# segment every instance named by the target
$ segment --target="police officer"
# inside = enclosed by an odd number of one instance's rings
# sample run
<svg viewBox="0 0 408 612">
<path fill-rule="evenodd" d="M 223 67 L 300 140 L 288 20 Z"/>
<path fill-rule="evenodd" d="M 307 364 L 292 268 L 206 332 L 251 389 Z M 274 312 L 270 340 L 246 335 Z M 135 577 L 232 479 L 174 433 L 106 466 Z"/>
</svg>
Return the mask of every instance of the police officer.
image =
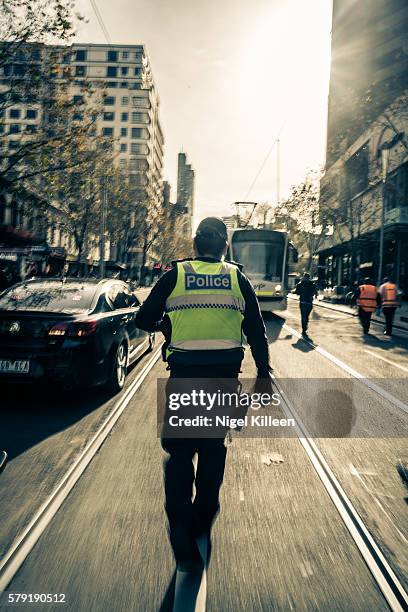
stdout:
<svg viewBox="0 0 408 612">
<path fill-rule="evenodd" d="M 356 290 L 355 295 L 357 300 L 358 312 L 358 316 L 365 335 L 369 333 L 372 314 L 380 303 L 380 300 L 377 289 L 373 281 L 368 277 L 366 277 Z"/>
<path fill-rule="evenodd" d="M 400 306 L 398 295 L 398 289 L 396 284 L 392 280 L 385 276 L 383 283 L 380 287 L 378 292 L 381 299 L 381 304 L 386 324 L 386 328 L 384 331 L 384 335 L 391 336 L 396 309 Z"/>
<path fill-rule="evenodd" d="M 195 258 L 177 262 L 172 269 L 160 278 L 139 310 L 136 321 L 137 326 L 147 331 L 162 330 L 166 340 L 165 358 L 172 378 L 238 379 L 244 352 L 244 334 L 249 344 L 257 367 L 258 378 L 267 387 L 270 381 L 271 372 L 265 328 L 255 293 L 249 281 L 236 265 L 223 261 L 228 247 L 226 226 L 220 218 L 208 217 L 199 224 L 194 241 Z M 210 529 L 219 509 L 219 491 L 223 479 L 226 455 L 225 432 L 218 438 L 176 438 L 162 437 L 162 446 L 168 454 L 164 469 L 166 505 L 171 543 L 178 568 L 181 572 L 202 570 L 203 562 L 197 546 L 197 539 L 204 535 L 207 543 L 207 561 L 210 553 Z M 195 475 L 192 461 L 196 453 L 198 458 L 197 470 Z M 197 490 L 192 503 L 193 483 Z"/>
</svg>

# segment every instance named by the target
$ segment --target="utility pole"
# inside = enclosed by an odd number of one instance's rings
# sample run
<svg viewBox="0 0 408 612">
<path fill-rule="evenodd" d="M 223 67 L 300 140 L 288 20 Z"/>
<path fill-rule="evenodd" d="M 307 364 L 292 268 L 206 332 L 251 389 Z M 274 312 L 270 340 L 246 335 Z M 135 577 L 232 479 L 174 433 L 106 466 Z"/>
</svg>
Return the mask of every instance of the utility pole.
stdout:
<svg viewBox="0 0 408 612">
<path fill-rule="evenodd" d="M 398 132 L 391 140 L 383 143 L 378 149 L 381 155 L 382 183 L 382 196 L 381 217 L 379 255 L 379 262 L 377 284 L 380 285 L 382 281 L 383 271 L 384 247 L 385 208 L 386 186 L 389 164 L 390 150 L 399 142 L 404 138 L 404 132 Z"/>
<path fill-rule="evenodd" d="M 279 205 L 280 197 L 280 140 L 279 137 L 276 141 L 277 149 L 276 148 L 277 153 L 276 164 L 276 198 L 277 206 Z"/>
<path fill-rule="evenodd" d="M 106 180 L 104 176 L 102 186 L 102 205 L 101 216 L 100 243 L 99 254 L 100 258 L 99 263 L 99 274 L 102 279 L 105 275 L 105 259 L 104 261 L 105 253 L 105 240 L 106 224 L 107 202 Z"/>
</svg>

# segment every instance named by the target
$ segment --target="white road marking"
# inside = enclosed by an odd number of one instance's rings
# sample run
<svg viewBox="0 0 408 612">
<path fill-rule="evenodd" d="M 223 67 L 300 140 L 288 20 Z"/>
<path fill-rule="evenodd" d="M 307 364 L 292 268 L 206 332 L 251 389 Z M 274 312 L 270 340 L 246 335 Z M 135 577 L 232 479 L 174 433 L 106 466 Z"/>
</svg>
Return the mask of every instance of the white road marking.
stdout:
<svg viewBox="0 0 408 612">
<path fill-rule="evenodd" d="M 384 513 L 391 524 L 405 544 L 408 544 L 408 540 L 406 539 L 404 535 L 398 528 L 392 518 L 389 514 L 385 509 L 378 499 L 376 494 L 368 487 L 364 480 L 361 476 L 365 472 L 358 471 L 353 464 L 350 464 L 350 472 L 357 477 L 367 492 L 373 499 L 376 504 L 380 509 Z"/>
<path fill-rule="evenodd" d="M 245 501 L 244 493 L 243 490 L 240 490 L 239 493 L 239 499 L 241 502 Z"/>
<path fill-rule="evenodd" d="M 408 595 L 354 507 L 320 451 L 301 420 L 295 408 L 289 401 L 284 391 L 280 388 L 275 379 L 274 381 L 283 400 L 281 406 L 287 416 L 295 419 L 295 429 L 299 440 L 340 515 L 344 523 L 361 553 L 367 565 L 383 594 L 392 612 L 402 612 L 408 608 Z"/>
<path fill-rule="evenodd" d="M 307 344 L 313 347 L 316 352 L 320 354 L 358 380 L 367 387 L 369 388 L 395 406 L 408 414 L 408 405 L 403 402 L 357 371 L 321 347 L 313 343 L 312 341 L 305 338 L 296 330 L 290 327 L 286 323 L 282 326 L 297 337 L 303 340 Z"/>
<path fill-rule="evenodd" d="M 162 348 L 158 348 L 154 353 L 121 397 L 79 456 L 69 468 L 53 492 L 39 509 L 22 533 L 17 537 L 8 551 L 0 562 L 0 592 L 5 590 L 24 561 L 75 485 L 113 428 L 119 418 L 133 397 L 160 356 Z"/>
<path fill-rule="evenodd" d="M 366 353 L 367 353 L 401 370 L 408 373 L 408 367 L 403 366 L 388 359 L 368 349 L 364 349 Z"/>
</svg>

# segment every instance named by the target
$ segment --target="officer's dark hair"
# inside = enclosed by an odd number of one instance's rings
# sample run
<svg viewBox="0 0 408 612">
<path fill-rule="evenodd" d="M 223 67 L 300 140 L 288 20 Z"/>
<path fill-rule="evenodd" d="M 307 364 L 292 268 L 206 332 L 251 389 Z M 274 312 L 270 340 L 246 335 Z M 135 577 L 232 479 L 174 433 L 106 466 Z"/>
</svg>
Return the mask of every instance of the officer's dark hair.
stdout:
<svg viewBox="0 0 408 612">
<path fill-rule="evenodd" d="M 202 256 L 209 255 L 217 258 L 221 257 L 227 243 L 227 229 L 222 219 L 217 217 L 207 217 L 201 221 L 197 228 L 196 235 L 194 239 L 194 245 L 198 254 Z"/>
<path fill-rule="evenodd" d="M 217 258 L 222 256 L 226 244 L 226 240 L 214 233 L 208 232 L 203 232 L 194 237 L 194 245 L 198 254 L 202 256 L 207 255 L 213 256 Z"/>
</svg>

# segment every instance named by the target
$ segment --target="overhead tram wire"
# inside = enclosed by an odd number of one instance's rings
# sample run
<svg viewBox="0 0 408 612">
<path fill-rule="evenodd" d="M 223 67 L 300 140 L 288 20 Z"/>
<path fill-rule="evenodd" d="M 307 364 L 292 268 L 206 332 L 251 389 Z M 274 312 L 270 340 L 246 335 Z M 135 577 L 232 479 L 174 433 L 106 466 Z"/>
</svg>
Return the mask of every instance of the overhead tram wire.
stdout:
<svg viewBox="0 0 408 612">
<path fill-rule="evenodd" d="M 284 126 L 286 119 L 285 119 L 282 124 L 278 132 L 278 134 L 261 165 L 257 173 L 243 199 L 244 203 L 246 201 L 256 183 L 266 164 L 269 158 L 275 147 L 279 141 L 280 135 Z M 255 203 L 246 224 L 247 226 L 250 222 L 253 214 L 256 208 L 257 204 Z"/>
<path fill-rule="evenodd" d="M 95 0 L 90 0 L 90 3 L 96 16 L 96 17 L 108 44 L 112 45 L 112 41 L 111 39 L 108 31 L 106 27 L 101 14 L 96 4 Z"/>
</svg>

